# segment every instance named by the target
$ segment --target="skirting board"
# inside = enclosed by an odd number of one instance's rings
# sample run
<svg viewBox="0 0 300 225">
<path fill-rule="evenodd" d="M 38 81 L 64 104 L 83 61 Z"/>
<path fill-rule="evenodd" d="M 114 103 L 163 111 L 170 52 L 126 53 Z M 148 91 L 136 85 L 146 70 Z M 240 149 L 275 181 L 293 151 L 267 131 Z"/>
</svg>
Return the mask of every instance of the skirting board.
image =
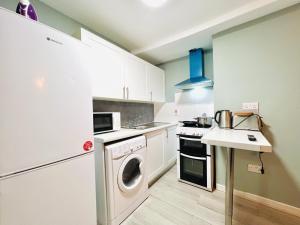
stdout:
<svg viewBox="0 0 300 225">
<path fill-rule="evenodd" d="M 283 203 L 273 200 L 260 196 L 245 192 L 237 190 L 234 190 L 234 195 L 235 195 L 242 198 L 258 203 L 272 208 L 295 216 L 300 217 L 300 208 L 296 207 Z M 216 184 L 216 189 L 220 191 L 225 192 L 225 186 L 220 184 Z"/>
</svg>

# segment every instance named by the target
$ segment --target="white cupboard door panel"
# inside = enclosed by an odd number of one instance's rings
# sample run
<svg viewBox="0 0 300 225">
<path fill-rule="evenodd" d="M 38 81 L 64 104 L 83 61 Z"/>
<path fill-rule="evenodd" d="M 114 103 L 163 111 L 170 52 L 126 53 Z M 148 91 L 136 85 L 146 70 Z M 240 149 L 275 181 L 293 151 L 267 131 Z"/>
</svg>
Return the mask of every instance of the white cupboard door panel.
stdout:
<svg viewBox="0 0 300 225">
<path fill-rule="evenodd" d="M 0 180 L 0 225 L 96 225 L 95 177 L 94 158 L 94 153 L 89 154 L 51 165 Z"/>
<path fill-rule="evenodd" d="M 164 151 L 165 131 L 163 130 L 159 131 L 157 131 L 146 135 L 147 141 L 147 165 L 148 181 L 150 182 L 161 173 L 164 167 Z"/>
<path fill-rule="evenodd" d="M 176 160 L 177 152 L 177 143 L 176 130 L 176 126 L 172 126 L 174 127 L 167 128 L 167 131 L 165 149 L 164 157 L 165 165 L 166 167 L 170 165 Z"/>
<path fill-rule="evenodd" d="M 132 100 L 137 100 L 144 101 L 149 100 L 147 97 L 147 82 L 146 65 L 144 62 L 134 57 L 128 56 L 126 62 L 125 79 L 126 89 L 126 93 L 127 99 Z"/>
<path fill-rule="evenodd" d="M 157 67 L 150 64 L 148 64 L 147 67 L 148 87 L 148 89 L 150 97 L 150 101 L 157 102 L 164 102 L 165 100 L 165 72 L 161 69 Z"/>
<path fill-rule="evenodd" d="M 17 14 L 2 10 L 0 10 L 0 47 L 2 56 L 0 62 L 0 104 L 1 108 L 0 125 L 0 141 L 1 145 L 0 158 L 0 176 L 42 165 L 84 153 L 83 144 L 88 140 L 92 141 L 93 134 L 92 115 L 92 99 L 86 65 L 83 54 L 84 45 L 77 40 L 34 21 L 25 18 Z"/>
<path fill-rule="evenodd" d="M 89 45 L 91 49 L 90 48 L 89 55 L 90 55 L 89 60 L 90 60 L 89 65 L 91 79 L 92 93 L 93 97 L 98 98 L 107 98 L 120 99 L 124 98 L 124 57 L 120 54 L 114 50 L 94 41 L 90 41 Z"/>
</svg>

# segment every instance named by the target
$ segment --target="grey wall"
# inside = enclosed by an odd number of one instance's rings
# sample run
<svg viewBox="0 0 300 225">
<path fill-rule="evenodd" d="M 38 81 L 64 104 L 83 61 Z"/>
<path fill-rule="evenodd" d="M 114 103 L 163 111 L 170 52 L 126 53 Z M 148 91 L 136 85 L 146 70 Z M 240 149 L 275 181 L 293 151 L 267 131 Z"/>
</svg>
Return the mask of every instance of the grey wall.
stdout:
<svg viewBox="0 0 300 225">
<path fill-rule="evenodd" d="M 262 158 L 265 164 L 265 175 L 261 175 L 247 172 L 247 163 L 259 163 L 258 154 L 246 151 L 237 151 L 235 165 L 235 188 L 295 206 L 300 208 L 300 123 L 299 119 L 300 111 L 300 4 L 296 6 L 257 20 L 216 35 L 213 39 L 214 77 L 215 83 L 214 91 L 215 101 L 215 110 L 227 108 L 233 110 L 239 110 L 243 102 L 259 101 L 260 107 L 260 112 L 266 125 L 263 132 L 275 148 L 273 153 L 263 154 Z M 225 170 L 225 152 L 217 152 L 217 183 L 224 184 Z"/>
<path fill-rule="evenodd" d="M 158 66 L 165 70 L 166 75 L 165 79 L 166 101 L 169 102 L 174 102 L 174 98 L 176 89 L 175 88 L 175 84 L 176 84 L 186 79 L 188 79 L 189 75 L 189 61 L 188 57 L 185 57 L 172 61 L 160 65 Z M 205 51 L 204 55 L 205 71 L 205 75 L 210 78 L 213 79 L 213 55 L 212 50 L 207 50 L 209 51 Z"/>
<path fill-rule="evenodd" d="M 110 101 L 98 100 L 94 100 L 93 103 L 94 112 L 121 112 L 121 125 L 124 127 L 129 127 L 140 124 L 147 123 L 154 121 L 154 104 L 142 103 L 122 102 Z"/>
</svg>

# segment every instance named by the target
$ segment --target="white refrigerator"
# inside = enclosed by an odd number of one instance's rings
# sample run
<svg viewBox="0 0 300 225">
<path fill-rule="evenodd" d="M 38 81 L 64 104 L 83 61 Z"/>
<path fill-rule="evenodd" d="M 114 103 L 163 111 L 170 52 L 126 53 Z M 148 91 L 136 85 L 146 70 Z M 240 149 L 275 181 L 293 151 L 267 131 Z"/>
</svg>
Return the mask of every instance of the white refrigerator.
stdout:
<svg viewBox="0 0 300 225">
<path fill-rule="evenodd" d="M 94 155 L 93 149 L 90 145 L 93 139 L 92 110 L 92 98 L 83 51 L 84 47 L 79 41 L 53 29 L 4 9 L 0 8 L 0 151 L 0 225 L 96 225 L 96 209 Z"/>
</svg>

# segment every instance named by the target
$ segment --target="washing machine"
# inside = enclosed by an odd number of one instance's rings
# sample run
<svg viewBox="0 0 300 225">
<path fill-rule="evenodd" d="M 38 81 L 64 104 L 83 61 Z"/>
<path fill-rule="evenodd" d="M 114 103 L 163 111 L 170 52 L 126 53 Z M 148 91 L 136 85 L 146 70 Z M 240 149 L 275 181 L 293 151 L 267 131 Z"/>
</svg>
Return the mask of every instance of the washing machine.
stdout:
<svg viewBox="0 0 300 225">
<path fill-rule="evenodd" d="M 149 196 L 147 176 L 146 165 L 146 142 L 145 135 L 133 138 L 105 146 L 106 178 L 107 195 L 108 217 L 107 219 L 108 225 L 118 225 L 127 217 Z"/>
</svg>

